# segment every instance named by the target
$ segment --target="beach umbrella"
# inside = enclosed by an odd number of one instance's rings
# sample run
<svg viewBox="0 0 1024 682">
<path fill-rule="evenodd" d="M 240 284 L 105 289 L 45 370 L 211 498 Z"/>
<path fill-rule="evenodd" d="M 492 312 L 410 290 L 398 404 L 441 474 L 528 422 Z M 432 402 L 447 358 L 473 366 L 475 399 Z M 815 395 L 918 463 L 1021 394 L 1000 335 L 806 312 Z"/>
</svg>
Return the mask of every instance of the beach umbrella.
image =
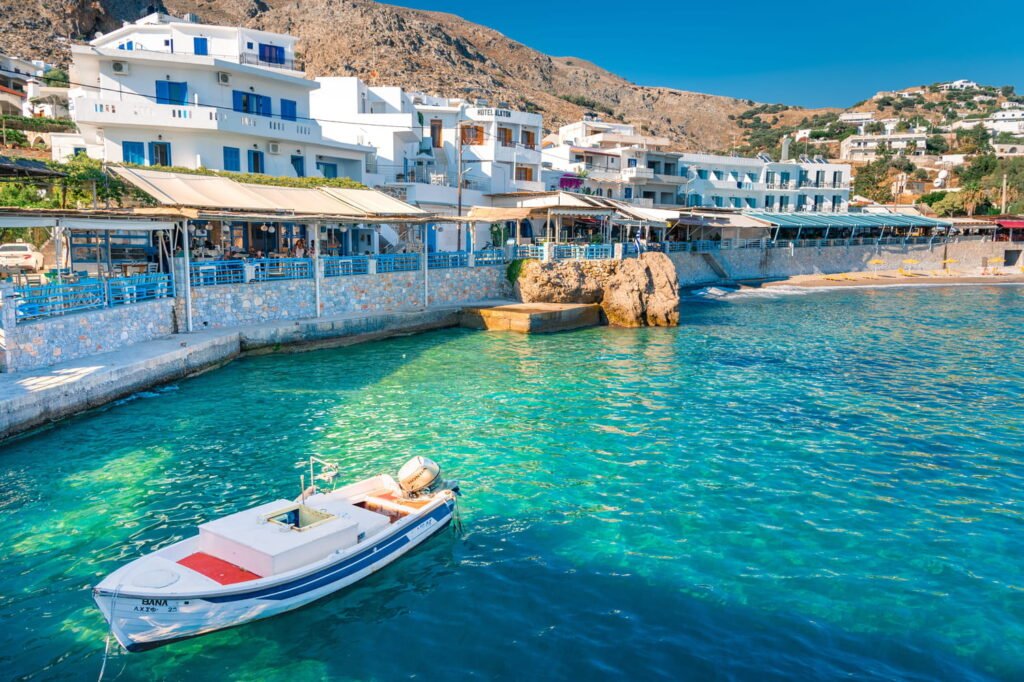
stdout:
<svg viewBox="0 0 1024 682">
<path fill-rule="evenodd" d="M 876 266 L 875 268 L 876 270 L 878 265 L 879 266 L 885 265 L 885 261 L 881 259 L 873 259 L 869 261 L 869 265 Z"/>
</svg>

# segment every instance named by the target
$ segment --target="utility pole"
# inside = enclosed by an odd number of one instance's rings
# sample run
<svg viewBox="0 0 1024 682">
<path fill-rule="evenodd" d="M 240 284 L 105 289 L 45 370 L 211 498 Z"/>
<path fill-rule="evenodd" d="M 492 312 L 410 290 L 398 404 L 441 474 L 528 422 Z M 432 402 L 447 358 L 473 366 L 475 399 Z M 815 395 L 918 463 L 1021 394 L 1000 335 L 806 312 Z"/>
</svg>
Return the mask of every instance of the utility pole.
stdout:
<svg viewBox="0 0 1024 682">
<path fill-rule="evenodd" d="M 458 184 L 457 191 L 457 214 L 460 219 L 457 225 L 457 251 L 462 251 L 462 229 L 463 225 L 461 218 L 463 211 L 463 128 L 461 123 L 457 125 L 458 147 L 457 162 L 458 166 L 457 173 L 457 180 Z"/>
<path fill-rule="evenodd" d="M 1000 214 L 1005 215 L 1006 214 L 1007 204 L 1007 175 L 1005 172 L 1002 177 L 1001 205 Z"/>
</svg>

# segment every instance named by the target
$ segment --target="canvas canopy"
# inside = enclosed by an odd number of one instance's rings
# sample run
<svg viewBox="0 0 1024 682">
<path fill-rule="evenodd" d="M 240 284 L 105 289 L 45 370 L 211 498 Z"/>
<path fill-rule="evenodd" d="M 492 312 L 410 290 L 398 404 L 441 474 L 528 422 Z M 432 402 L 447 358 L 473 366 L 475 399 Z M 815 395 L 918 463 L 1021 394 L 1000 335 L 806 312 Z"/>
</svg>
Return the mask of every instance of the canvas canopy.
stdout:
<svg viewBox="0 0 1024 682">
<path fill-rule="evenodd" d="M 773 226 L 784 228 L 823 228 L 830 227 L 863 229 L 889 227 L 924 228 L 947 227 L 952 226 L 950 222 L 919 216 L 891 213 L 775 213 L 751 211 L 744 215 L 769 223 Z"/>
<path fill-rule="evenodd" d="M 318 188 L 302 188 L 237 182 L 231 178 L 120 167 L 112 167 L 113 171 L 120 177 L 151 196 L 163 205 L 189 209 L 207 218 L 216 217 L 221 212 L 232 212 L 231 217 L 256 217 L 268 219 L 302 218 L 327 221 L 353 221 L 402 220 L 416 221 L 430 216 L 425 211 L 375 190 L 364 189 Z"/>
</svg>

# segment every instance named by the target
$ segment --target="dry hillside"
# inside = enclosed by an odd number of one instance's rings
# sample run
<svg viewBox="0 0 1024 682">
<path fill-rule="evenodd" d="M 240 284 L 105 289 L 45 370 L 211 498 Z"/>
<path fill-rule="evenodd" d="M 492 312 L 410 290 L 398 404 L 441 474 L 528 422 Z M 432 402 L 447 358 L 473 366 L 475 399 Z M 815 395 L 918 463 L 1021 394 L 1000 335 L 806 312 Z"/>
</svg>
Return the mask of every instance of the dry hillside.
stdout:
<svg viewBox="0 0 1024 682">
<path fill-rule="evenodd" d="M 179 16 L 194 11 L 204 22 L 247 25 L 297 35 L 309 75 L 357 75 L 377 84 L 397 84 L 412 89 L 452 96 L 470 95 L 542 112 L 549 129 L 576 119 L 588 108 L 596 108 L 608 117 L 634 123 L 650 133 L 672 138 L 680 149 L 722 151 L 742 143 L 745 132 L 731 119 L 750 108 L 749 101 L 670 89 L 635 85 L 593 64 L 570 57 L 550 57 L 510 39 L 493 30 L 447 14 L 406 9 L 364 0 L 165 0 L 161 3 L 141 0 L 0 0 L 0 50 L 27 57 L 43 58 L 61 65 L 68 60 L 67 42 L 86 39 L 157 8 Z"/>
</svg>

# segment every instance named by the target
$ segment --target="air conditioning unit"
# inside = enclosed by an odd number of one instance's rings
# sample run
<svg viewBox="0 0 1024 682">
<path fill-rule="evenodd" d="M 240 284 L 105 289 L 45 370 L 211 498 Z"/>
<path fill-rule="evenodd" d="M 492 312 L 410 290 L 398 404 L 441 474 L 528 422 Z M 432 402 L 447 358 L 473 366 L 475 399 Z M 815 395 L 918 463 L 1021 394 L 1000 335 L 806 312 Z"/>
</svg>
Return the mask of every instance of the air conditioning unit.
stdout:
<svg viewBox="0 0 1024 682">
<path fill-rule="evenodd" d="M 271 154 L 280 154 L 280 142 L 268 142 L 268 152 Z"/>
<path fill-rule="evenodd" d="M 114 61 L 112 64 L 112 70 L 115 75 L 125 75 L 130 73 L 130 65 L 128 62 L 118 61 Z"/>
<path fill-rule="evenodd" d="M 217 72 L 216 76 L 217 78 L 217 83 L 225 86 L 230 85 L 231 81 L 231 74 L 226 72 Z"/>
</svg>

